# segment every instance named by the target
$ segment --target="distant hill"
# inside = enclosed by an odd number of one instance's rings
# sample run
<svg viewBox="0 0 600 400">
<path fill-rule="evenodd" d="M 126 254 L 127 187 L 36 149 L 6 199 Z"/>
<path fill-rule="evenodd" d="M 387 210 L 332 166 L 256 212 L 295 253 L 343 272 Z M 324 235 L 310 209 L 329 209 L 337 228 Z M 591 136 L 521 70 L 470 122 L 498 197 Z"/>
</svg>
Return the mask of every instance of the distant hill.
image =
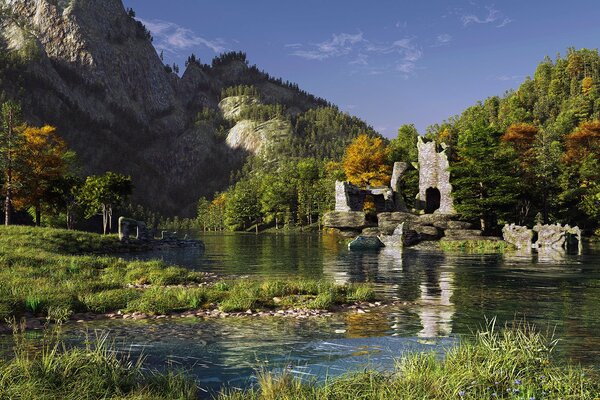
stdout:
<svg viewBox="0 0 600 400">
<path fill-rule="evenodd" d="M 209 66 L 190 56 L 182 78 L 164 65 L 153 46 L 150 32 L 126 10 L 120 0 L 0 0 L 0 88 L 2 100 L 13 98 L 22 102 L 26 121 L 32 124 L 53 124 L 77 153 L 85 173 L 99 173 L 110 170 L 132 175 L 135 186 L 134 201 L 168 215 L 192 215 L 198 199 L 229 187 L 232 174 L 241 168 L 249 155 L 260 154 L 273 158 L 303 156 L 338 159 L 348 142 L 360 132 L 376 133 L 362 121 L 343 113 L 326 101 L 303 91 L 296 85 L 272 77 L 249 64 L 244 53 L 227 53 L 215 58 Z"/>
</svg>

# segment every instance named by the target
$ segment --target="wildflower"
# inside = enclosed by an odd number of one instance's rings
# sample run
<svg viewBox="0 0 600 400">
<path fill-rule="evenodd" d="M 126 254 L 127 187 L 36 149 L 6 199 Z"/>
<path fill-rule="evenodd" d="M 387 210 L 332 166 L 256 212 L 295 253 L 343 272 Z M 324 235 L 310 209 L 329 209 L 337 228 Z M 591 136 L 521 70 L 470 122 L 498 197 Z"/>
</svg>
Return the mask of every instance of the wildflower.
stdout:
<svg viewBox="0 0 600 400">
<path fill-rule="evenodd" d="M 464 390 L 462 390 L 458 392 L 459 396 L 463 397 L 466 393 Z"/>
<path fill-rule="evenodd" d="M 515 383 L 516 385 L 520 385 L 522 384 L 522 380 L 518 379 L 515 379 Z"/>
</svg>

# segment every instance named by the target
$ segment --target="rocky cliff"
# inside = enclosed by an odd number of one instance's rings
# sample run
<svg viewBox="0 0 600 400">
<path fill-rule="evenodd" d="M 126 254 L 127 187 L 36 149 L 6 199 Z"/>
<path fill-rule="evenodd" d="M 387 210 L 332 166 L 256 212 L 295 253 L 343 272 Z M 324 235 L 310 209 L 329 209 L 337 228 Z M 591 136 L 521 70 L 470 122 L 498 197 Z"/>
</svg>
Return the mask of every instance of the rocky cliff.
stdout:
<svg viewBox="0 0 600 400">
<path fill-rule="evenodd" d="M 240 168 L 248 154 L 260 152 L 269 141 L 293 134 L 291 123 L 284 118 L 261 121 L 239 118 L 239 110 L 252 103 L 284 104 L 289 116 L 327 104 L 323 101 L 270 77 L 240 58 L 222 59 L 211 66 L 191 62 L 181 78 L 166 70 L 152 44 L 150 34 L 143 25 L 128 14 L 120 0 L 0 0 L 0 51 L 3 57 L 14 61 L 14 67 L 0 69 L 0 88 L 3 98 L 17 98 L 23 105 L 25 119 L 31 124 L 53 124 L 77 153 L 85 173 L 101 173 L 109 169 L 133 176 L 135 187 L 134 201 L 166 214 L 191 215 L 197 199 L 228 187 L 232 171 Z M 253 98 L 222 99 L 221 89 L 242 84 L 255 86 L 260 94 L 260 101 Z M 231 122 L 224 135 L 217 123 L 198 123 L 197 113 L 209 109 Z"/>
</svg>

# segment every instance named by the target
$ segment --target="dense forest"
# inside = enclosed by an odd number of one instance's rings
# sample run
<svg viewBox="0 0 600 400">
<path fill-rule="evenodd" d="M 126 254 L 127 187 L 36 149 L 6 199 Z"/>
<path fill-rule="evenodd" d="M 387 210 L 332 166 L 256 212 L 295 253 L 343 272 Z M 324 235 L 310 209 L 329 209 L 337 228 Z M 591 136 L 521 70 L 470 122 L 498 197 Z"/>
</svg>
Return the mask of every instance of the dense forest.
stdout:
<svg viewBox="0 0 600 400">
<path fill-rule="evenodd" d="M 558 55 L 554 61 L 548 57 L 538 65 L 532 78 L 527 78 L 517 90 L 507 92 L 503 97 L 491 97 L 465 110 L 462 114 L 440 124 L 429 127 L 426 136 L 450 147 L 452 177 L 458 211 L 469 219 L 479 219 L 490 228 L 505 222 L 514 222 L 531 226 L 536 222 L 577 224 L 590 231 L 598 227 L 600 216 L 600 97 L 598 89 L 600 81 L 600 57 L 597 50 L 569 48 L 565 56 Z"/>
<path fill-rule="evenodd" d="M 481 223 L 482 229 L 495 233 L 505 223 L 513 222 L 531 226 L 538 222 L 576 224 L 591 233 L 598 229 L 600 221 L 600 58 L 597 50 L 577 50 L 570 48 L 564 57 L 559 55 L 553 60 L 547 57 L 517 90 L 511 90 L 501 97 L 491 97 L 467 109 L 461 114 L 428 128 L 425 137 L 447 147 L 451 165 L 451 177 L 457 210 L 465 220 Z M 206 229 L 247 229 L 260 223 L 304 225 L 317 222 L 322 214 L 333 206 L 333 180 L 348 178 L 343 160 L 349 156 L 350 140 L 365 132 L 368 137 L 377 138 L 378 134 L 358 120 L 330 107 L 313 109 L 290 118 L 297 134 L 282 142 L 271 153 L 251 158 L 238 177 L 239 182 L 227 191 L 218 195 L 212 203 L 205 199 L 200 202 L 198 223 Z M 401 182 L 404 197 L 408 205 L 413 205 L 418 183 L 416 142 L 419 134 L 412 124 L 399 128 L 398 137 L 388 142 L 382 141 L 386 154 L 385 164 L 390 170 L 394 161 L 402 160 L 414 165 Z M 258 105 L 255 116 L 279 117 L 286 112 L 278 108 L 269 114 Z"/>
</svg>

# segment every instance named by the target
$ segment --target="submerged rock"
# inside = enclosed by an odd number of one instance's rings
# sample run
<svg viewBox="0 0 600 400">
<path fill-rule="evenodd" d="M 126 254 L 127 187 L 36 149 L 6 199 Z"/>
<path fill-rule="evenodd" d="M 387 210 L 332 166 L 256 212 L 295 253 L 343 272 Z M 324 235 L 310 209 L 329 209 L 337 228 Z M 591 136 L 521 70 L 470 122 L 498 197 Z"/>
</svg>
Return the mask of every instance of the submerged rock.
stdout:
<svg viewBox="0 0 600 400">
<path fill-rule="evenodd" d="M 355 239 L 351 242 L 348 245 L 349 250 L 377 250 L 385 246 L 378 237 L 374 236 L 366 236 L 360 235 Z"/>
</svg>

